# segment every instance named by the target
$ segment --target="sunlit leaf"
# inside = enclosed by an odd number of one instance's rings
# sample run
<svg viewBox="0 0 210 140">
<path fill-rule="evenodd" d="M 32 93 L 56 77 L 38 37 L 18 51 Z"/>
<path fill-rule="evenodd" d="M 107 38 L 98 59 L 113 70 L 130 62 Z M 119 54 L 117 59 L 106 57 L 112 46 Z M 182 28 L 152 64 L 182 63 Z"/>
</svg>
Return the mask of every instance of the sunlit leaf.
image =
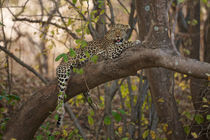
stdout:
<svg viewBox="0 0 210 140">
<path fill-rule="evenodd" d="M 81 47 L 83 48 L 87 46 L 88 44 L 86 41 L 82 40 L 81 43 Z"/>
<path fill-rule="evenodd" d="M 143 139 L 145 139 L 149 134 L 149 130 L 145 130 L 147 131 L 144 131 L 142 135 Z"/>
<path fill-rule="evenodd" d="M 187 135 L 190 133 L 190 127 L 188 126 L 184 126 L 184 130 Z"/>
<path fill-rule="evenodd" d="M 151 130 L 150 133 L 152 139 L 154 140 L 156 138 L 156 134 L 155 131 Z"/>
<path fill-rule="evenodd" d="M 87 58 L 90 58 L 90 55 L 86 50 L 85 54 Z"/>
<path fill-rule="evenodd" d="M 167 132 L 168 128 L 168 124 L 167 123 L 163 123 L 162 126 L 163 131 L 166 132 Z"/>
<path fill-rule="evenodd" d="M 93 110 L 91 108 L 90 113 L 91 114 L 89 115 L 94 116 L 94 114 L 95 114 Z"/>
<path fill-rule="evenodd" d="M 81 29 L 76 29 L 77 34 L 78 33 L 81 32 Z"/>
<path fill-rule="evenodd" d="M 93 55 L 91 58 L 91 61 L 95 63 L 97 62 L 98 58 L 98 56 L 97 55 Z"/>
<path fill-rule="evenodd" d="M 193 137 L 194 138 L 198 138 L 198 136 L 195 132 L 191 132 L 191 134 Z"/>
<path fill-rule="evenodd" d="M 192 114 L 187 111 L 184 111 L 183 114 L 190 120 L 192 120 Z"/>
<path fill-rule="evenodd" d="M 64 129 L 62 131 L 63 136 L 66 137 L 68 136 L 68 132 Z"/>
<path fill-rule="evenodd" d="M 183 3 L 185 1 L 183 0 L 178 0 L 178 3 Z"/>
<path fill-rule="evenodd" d="M 69 49 L 69 53 L 71 57 L 75 57 L 76 56 L 76 52 L 71 48 Z"/>
<path fill-rule="evenodd" d="M 121 125 L 118 129 L 118 131 L 121 135 L 122 133 L 122 131 L 123 129 Z"/>
<path fill-rule="evenodd" d="M 163 103 L 165 102 L 163 98 L 159 98 L 158 101 L 158 102 Z"/>
<path fill-rule="evenodd" d="M 208 120 L 210 120 L 210 115 L 207 115 L 206 118 Z"/>
<path fill-rule="evenodd" d="M 92 116 L 89 115 L 88 118 L 88 122 L 91 126 L 92 125 L 94 124 L 94 120 L 93 120 Z"/>
</svg>

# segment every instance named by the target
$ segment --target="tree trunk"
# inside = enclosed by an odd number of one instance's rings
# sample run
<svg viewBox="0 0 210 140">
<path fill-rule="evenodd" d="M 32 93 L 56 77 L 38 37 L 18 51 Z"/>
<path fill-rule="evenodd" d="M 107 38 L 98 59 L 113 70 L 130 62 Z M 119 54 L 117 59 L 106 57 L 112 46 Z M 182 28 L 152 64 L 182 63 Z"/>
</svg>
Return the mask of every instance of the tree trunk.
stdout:
<svg viewBox="0 0 210 140">
<path fill-rule="evenodd" d="M 198 124 L 195 122 L 193 122 L 191 130 L 191 132 L 195 132 L 198 136 L 199 140 L 206 140 L 210 138 L 210 133 L 206 130 L 210 129 L 208 127 L 209 123 L 206 119 L 206 115 L 210 113 L 210 109 L 202 106 L 207 104 L 203 102 L 203 98 L 206 98 L 209 102 L 210 100 L 210 90 L 208 86 L 208 80 L 193 78 L 195 77 L 190 77 L 190 84 L 192 99 L 194 107 L 196 111 L 196 114 L 199 114 L 203 116 L 204 120 L 204 122 L 200 124 Z M 200 0 L 199 2 L 198 0 L 193 2 L 193 5 L 190 1 L 188 5 L 189 6 L 187 12 L 188 12 L 190 16 L 190 20 L 194 20 L 194 19 L 198 21 L 198 22 L 197 26 L 189 25 L 188 32 L 190 34 L 195 34 L 194 36 L 190 36 L 192 43 L 191 47 L 188 49 L 190 49 L 190 53 L 189 57 L 195 59 L 199 60 L 200 56 L 199 57 L 200 43 Z M 205 50 L 204 61 L 210 63 L 210 43 L 209 38 L 210 40 L 209 31 L 210 33 L 210 28 L 208 28 L 208 32 L 207 39 L 207 43 L 205 47 Z M 207 27 L 210 24 L 208 23 Z M 191 136 L 188 137 L 192 138 Z"/>
<path fill-rule="evenodd" d="M 185 140 L 185 134 L 180 121 L 179 120 L 179 115 L 175 100 L 171 89 L 171 85 L 173 76 L 172 72 L 163 68 L 153 68 L 145 70 L 146 75 L 149 81 L 150 89 L 152 96 L 153 101 L 155 104 L 160 121 L 164 125 L 169 127 L 165 131 L 166 137 L 170 140 L 178 140 L 176 139 Z M 137 12 L 139 20 L 139 32 L 140 40 L 148 39 L 147 43 L 152 45 L 155 49 L 160 47 L 163 48 L 167 47 L 171 48 L 170 41 L 168 37 L 168 31 L 167 27 L 168 21 L 167 12 L 167 0 L 136 0 Z M 150 24 L 155 24 L 153 25 Z"/>
</svg>

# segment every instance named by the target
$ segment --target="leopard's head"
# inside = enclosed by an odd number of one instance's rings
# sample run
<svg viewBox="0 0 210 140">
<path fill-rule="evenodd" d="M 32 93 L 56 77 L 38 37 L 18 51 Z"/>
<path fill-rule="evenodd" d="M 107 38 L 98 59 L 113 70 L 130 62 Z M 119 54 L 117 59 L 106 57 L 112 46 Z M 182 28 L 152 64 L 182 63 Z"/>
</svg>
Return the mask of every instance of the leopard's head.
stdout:
<svg viewBox="0 0 210 140">
<path fill-rule="evenodd" d="M 114 42 L 114 43 L 119 45 L 122 44 L 125 39 L 126 38 L 129 27 L 128 25 L 118 24 L 114 24 L 116 25 L 110 25 L 109 28 L 110 28 L 106 34 L 105 37 L 106 39 L 112 42 Z"/>
</svg>

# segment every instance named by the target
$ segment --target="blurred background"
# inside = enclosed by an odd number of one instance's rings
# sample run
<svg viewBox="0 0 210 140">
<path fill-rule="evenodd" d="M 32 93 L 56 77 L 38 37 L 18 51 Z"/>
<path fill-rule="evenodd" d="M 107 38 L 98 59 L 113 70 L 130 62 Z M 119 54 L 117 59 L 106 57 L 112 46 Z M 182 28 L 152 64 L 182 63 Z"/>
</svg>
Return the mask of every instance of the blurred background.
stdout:
<svg viewBox="0 0 210 140">
<path fill-rule="evenodd" d="M 137 21 L 141 22 L 141 19 L 137 20 L 135 8 L 135 0 L 0 0 L 0 44 L 6 51 L 0 51 L 0 140 L 3 135 L 8 120 L 15 111 L 38 90 L 49 82 L 55 79 L 55 70 L 60 61 L 55 61 L 55 58 L 61 54 L 68 52 L 70 48 L 80 47 L 82 40 L 89 41 L 95 39 L 102 38 L 108 29 L 108 25 L 116 23 L 126 24 L 130 25 L 129 40 L 134 40 L 138 39 L 138 33 Z M 143 69 L 135 75 L 103 84 L 95 88 L 90 91 L 92 100 L 96 107 L 94 111 L 85 100 L 82 94 L 75 97 L 68 102 L 82 129 L 88 139 L 99 140 L 109 138 L 127 140 L 133 139 L 162 140 L 166 140 L 166 134 L 173 133 L 167 130 L 169 124 L 161 122 L 157 115 L 157 111 L 152 100 L 149 88 L 149 84 Z M 210 0 L 170 0 L 168 3 L 168 17 L 169 23 L 168 28 L 168 32 L 175 50 L 182 55 L 203 61 L 210 62 L 209 28 Z M 201 85 L 202 90 L 196 91 L 195 95 L 199 93 L 199 100 L 193 100 L 192 87 L 192 79 L 186 75 L 175 72 L 173 74 L 173 85 L 172 89 L 185 133 L 193 139 L 198 139 L 204 135 L 209 138 L 210 128 L 210 112 L 209 114 L 210 103 L 208 94 L 210 89 L 208 85 Z M 72 140 L 85 139 L 81 135 L 79 128 L 74 125 L 74 121 L 71 116 L 66 115 L 64 121 L 64 126 L 62 131 L 58 131 L 55 127 L 55 117 L 56 113 L 52 112 L 39 129 L 33 139 L 41 140 L 44 139 L 67 139 Z M 159 102 L 165 102 L 160 97 Z M 199 109 L 195 107 L 199 103 Z"/>
</svg>

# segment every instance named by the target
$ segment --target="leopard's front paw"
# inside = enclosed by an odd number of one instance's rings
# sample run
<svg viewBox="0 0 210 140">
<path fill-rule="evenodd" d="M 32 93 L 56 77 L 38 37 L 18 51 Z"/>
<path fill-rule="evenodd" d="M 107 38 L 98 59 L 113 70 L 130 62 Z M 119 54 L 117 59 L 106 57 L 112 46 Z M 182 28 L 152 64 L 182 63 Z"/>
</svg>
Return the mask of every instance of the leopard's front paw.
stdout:
<svg viewBox="0 0 210 140">
<path fill-rule="evenodd" d="M 135 45 L 141 44 L 141 41 L 140 40 L 136 40 L 135 43 Z"/>
</svg>

